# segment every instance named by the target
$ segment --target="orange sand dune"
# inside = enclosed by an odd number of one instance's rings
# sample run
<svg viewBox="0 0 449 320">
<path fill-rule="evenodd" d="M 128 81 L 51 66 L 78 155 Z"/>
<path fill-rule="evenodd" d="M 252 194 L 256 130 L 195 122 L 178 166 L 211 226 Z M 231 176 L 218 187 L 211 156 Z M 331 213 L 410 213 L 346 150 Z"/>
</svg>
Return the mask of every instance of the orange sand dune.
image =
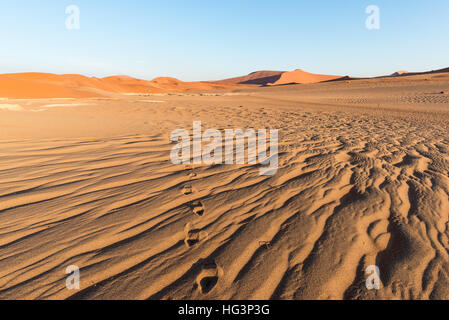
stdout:
<svg viewBox="0 0 449 320">
<path fill-rule="evenodd" d="M 0 97 L 11 98 L 56 98 L 69 97 L 80 98 L 97 96 L 98 94 L 87 88 L 92 88 L 103 89 L 99 79 L 86 77 L 77 75 L 58 75 L 42 73 L 22 73 L 18 74 L 6 74 L 0 75 Z"/>
<path fill-rule="evenodd" d="M 306 72 L 300 69 L 290 72 L 286 72 L 281 75 L 280 79 L 271 84 L 273 85 L 294 84 L 292 83 L 301 84 L 310 83 L 314 83 L 332 80 L 337 79 L 342 77 L 339 76 L 314 74 Z"/>
<path fill-rule="evenodd" d="M 216 81 L 218 83 L 241 84 L 253 84 L 264 85 L 275 82 L 280 78 L 284 71 L 256 71 L 245 76 L 237 77 Z"/>
<path fill-rule="evenodd" d="M 113 94 L 140 93 L 158 93 L 220 90 L 224 89 L 231 90 L 239 86 L 231 84 L 220 84 L 209 82 L 185 82 L 172 78 L 157 78 L 151 81 L 137 79 L 127 76 L 114 76 L 102 78 L 89 77 L 73 74 L 60 75 L 45 73 L 18 73 L 14 74 L 4 74 L 0 75 L 0 97 L 5 98 L 76 98 L 103 97 Z"/>
<path fill-rule="evenodd" d="M 187 92 L 202 91 L 217 90 L 221 90 L 225 89 L 230 90 L 241 87 L 241 85 L 233 84 L 220 83 L 210 82 L 184 82 L 175 78 L 165 77 L 159 77 L 154 79 L 150 82 L 152 87 L 163 92 Z"/>
</svg>

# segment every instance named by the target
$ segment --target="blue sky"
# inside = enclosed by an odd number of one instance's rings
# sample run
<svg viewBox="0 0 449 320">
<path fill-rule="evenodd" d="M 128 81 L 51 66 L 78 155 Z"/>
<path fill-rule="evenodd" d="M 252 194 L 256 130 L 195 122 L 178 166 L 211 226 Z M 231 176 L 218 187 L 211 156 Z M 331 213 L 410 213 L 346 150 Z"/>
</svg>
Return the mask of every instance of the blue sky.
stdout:
<svg viewBox="0 0 449 320">
<path fill-rule="evenodd" d="M 186 80 L 211 80 L 246 74 L 258 70 L 291 70 L 299 68 L 315 73 L 361 76 L 373 76 L 391 73 L 398 70 L 421 71 L 449 67 L 449 0 L 308 0 L 119 0 L 1 0 L 0 5 L 0 73 L 36 71 L 58 73 L 77 73 L 92 76 L 104 76 L 122 74 L 148 79 L 158 76 L 171 76 Z M 380 9 L 380 30 L 365 29 L 366 9 L 367 5 L 377 5 Z M 80 30 L 66 30 L 66 6 L 73 4 L 80 8 Z"/>
</svg>

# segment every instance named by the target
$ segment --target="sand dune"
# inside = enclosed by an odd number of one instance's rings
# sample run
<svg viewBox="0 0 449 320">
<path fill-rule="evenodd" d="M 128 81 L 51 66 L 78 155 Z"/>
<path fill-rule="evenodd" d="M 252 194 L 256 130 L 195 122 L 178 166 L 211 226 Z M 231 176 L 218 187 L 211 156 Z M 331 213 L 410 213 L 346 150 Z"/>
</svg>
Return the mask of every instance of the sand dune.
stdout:
<svg viewBox="0 0 449 320">
<path fill-rule="evenodd" d="M 395 72 L 392 74 L 390 75 L 394 77 L 397 76 L 401 76 L 406 75 L 410 72 L 402 70 L 401 70 L 396 72 Z"/>
<path fill-rule="evenodd" d="M 8 98 L 86 98 L 91 97 L 106 96 L 112 93 L 141 92 L 141 93 L 148 92 L 149 85 L 147 81 L 130 78 L 116 77 L 103 78 L 87 77 L 80 75 L 60 75 L 40 73 L 22 73 L 20 74 L 6 74 L 0 75 L 0 96 Z"/>
<path fill-rule="evenodd" d="M 47 112 L 30 112 L 43 106 L 55 104 L 54 100 L 8 100 L 8 104 L 21 106 L 22 112 L 0 110 L 0 299 L 445 299 L 449 299 L 449 139 L 447 133 L 449 86 L 444 78 L 404 77 L 242 89 L 239 95 L 203 96 L 165 96 L 160 103 L 149 103 L 152 97 L 117 96 L 99 99 L 80 98 L 69 101 L 86 106 L 47 108 Z M 191 130 L 194 120 L 201 120 L 205 128 L 280 128 L 279 169 L 275 176 L 260 176 L 258 165 L 174 165 L 169 161 L 171 131 L 180 128 Z M 380 290 L 367 290 L 365 270 L 370 265 L 379 266 L 381 282 Z M 80 267 L 80 290 L 67 290 L 65 269 L 71 265 Z M 153 83 L 172 86 L 175 79 L 157 79 Z M 111 83 L 131 80 L 114 78 Z"/>
<path fill-rule="evenodd" d="M 172 78 L 157 78 L 151 81 L 143 80 L 125 76 L 114 76 L 103 78 L 87 77 L 80 75 L 60 75 L 41 73 L 20 73 L 16 74 L 4 74 L 0 75 L 0 97 L 5 98 L 78 98 L 101 97 L 107 97 L 123 93 L 139 93 L 143 94 L 150 93 L 185 92 L 216 90 L 232 90 L 241 86 L 230 84 L 220 84 L 212 82 L 185 82 Z"/>
<path fill-rule="evenodd" d="M 274 85 L 295 84 L 301 84 L 314 83 L 332 80 L 338 79 L 342 77 L 340 76 L 325 75 L 317 74 L 312 74 L 299 69 L 298 70 L 283 73 L 279 79 L 271 84 Z"/>
<path fill-rule="evenodd" d="M 170 77 L 159 77 L 149 81 L 122 75 L 102 78 L 90 77 L 74 74 L 59 75 L 46 73 L 28 73 L 0 74 L 0 99 L 77 98 L 88 98 L 111 97 L 122 94 L 175 93 L 217 91 L 230 91 L 247 87 L 271 85 L 301 84 L 356 79 L 348 76 L 343 77 L 330 75 L 313 74 L 299 69 L 290 72 L 278 71 L 258 71 L 245 76 L 216 81 L 208 81 L 186 82 Z M 403 76 L 432 75 L 444 78 L 449 71 L 449 68 L 429 72 L 411 73 L 404 71 L 399 71 L 391 75 L 391 77 Z"/>
<path fill-rule="evenodd" d="M 301 84 L 321 82 L 326 81 L 342 78 L 338 76 L 333 76 L 313 74 L 298 69 L 290 72 L 280 71 L 259 71 L 251 73 L 245 76 L 216 81 L 218 83 L 243 84 L 271 85 L 297 84 Z"/>
<path fill-rule="evenodd" d="M 391 75 L 394 76 L 408 76 L 425 75 L 442 74 L 440 73 L 446 74 L 444 73 L 449 73 L 449 68 L 445 68 L 441 69 L 435 70 L 430 71 L 418 72 L 398 71 Z"/>
<path fill-rule="evenodd" d="M 240 85 L 236 84 L 209 82 L 204 81 L 200 82 L 184 82 L 174 78 L 166 77 L 159 77 L 154 79 L 150 82 L 153 87 L 160 90 L 162 92 L 196 92 L 200 91 L 223 90 L 231 90 L 244 87 Z"/>
<path fill-rule="evenodd" d="M 284 72 L 282 71 L 257 71 L 244 76 L 226 79 L 225 80 L 215 81 L 218 83 L 241 84 L 247 84 L 264 85 L 275 82 L 279 79 Z"/>
<path fill-rule="evenodd" d="M 50 74 L 32 73 L 25 73 L 23 74 L 4 74 L 0 75 L 0 96 L 4 98 L 44 98 L 67 97 L 81 98 L 94 96 L 97 95 L 84 87 L 89 82 L 89 78 L 81 78 L 69 76 L 58 76 Z M 90 82 L 88 86 L 93 86 Z"/>
</svg>

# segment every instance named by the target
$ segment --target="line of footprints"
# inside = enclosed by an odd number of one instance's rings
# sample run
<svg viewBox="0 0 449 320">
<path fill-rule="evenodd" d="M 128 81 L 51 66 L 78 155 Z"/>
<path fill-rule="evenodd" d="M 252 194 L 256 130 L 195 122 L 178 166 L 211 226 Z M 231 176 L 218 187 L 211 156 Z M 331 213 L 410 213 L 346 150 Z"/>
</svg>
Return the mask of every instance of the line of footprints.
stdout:
<svg viewBox="0 0 449 320">
<path fill-rule="evenodd" d="M 207 232 L 197 229 L 193 228 L 191 223 L 187 223 L 184 229 L 185 235 L 185 244 L 189 248 L 206 239 L 208 235 Z M 191 211 L 197 216 L 202 217 L 204 213 L 204 207 L 201 201 L 195 200 L 196 201 L 191 201 L 188 205 Z M 187 196 L 191 195 L 194 191 L 192 185 L 185 185 L 182 190 L 182 193 Z M 195 172 L 194 173 L 192 168 L 187 168 L 190 170 L 189 179 L 193 179 L 197 176 Z"/>
<path fill-rule="evenodd" d="M 215 286 L 223 273 L 222 269 L 212 260 L 202 263 L 201 264 L 201 269 L 196 279 L 195 287 L 199 288 L 200 292 L 203 294 L 209 293 Z M 208 233 L 199 229 L 194 228 L 191 223 L 187 223 L 184 228 L 185 238 L 184 242 L 189 249 L 208 238 Z M 188 205 L 192 213 L 200 217 L 204 215 L 205 208 L 200 200 L 190 201 Z M 182 189 L 182 193 L 187 196 L 191 195 L 195 192 L 191 185 L 185 185 Z M 193 172 L 193 168 L 189 168 L 190 170 L 189 178 L 192 179 L 196 178 L 197 174 Z"/>
</svg>

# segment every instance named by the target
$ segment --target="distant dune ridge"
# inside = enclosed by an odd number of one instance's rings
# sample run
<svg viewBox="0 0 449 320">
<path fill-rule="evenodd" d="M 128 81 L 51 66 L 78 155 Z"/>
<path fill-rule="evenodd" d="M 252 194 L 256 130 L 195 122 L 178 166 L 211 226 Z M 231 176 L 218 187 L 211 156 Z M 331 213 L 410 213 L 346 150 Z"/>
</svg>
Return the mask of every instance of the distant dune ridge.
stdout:
<svg viewBox="0 0 449 320">
<path fill-rule="evenodd" d="M 157 93 L 178 92 L 201 91 L 231 89 L 239 87 L 238 85 L 228 84 L 222 84 L 211 82 L 184 82 L 174 78 L 162 77 L 150 81 L 138 79 L 127 76 L 113 76 L 102 78 L 90 77 L 68 74 L 60 75 L 45 73 L 18 73 L 14 74 L 4 74 L 0 75 L 0 97 L 5 98 L 84 98 L 108 96 L 112 94 L 129 93 Z"/>
<path fill-rule="evenodd" d="M 150 81 L 139 79 L 124 75 L 104 77 L 104 78 L 91 77 L 75 74 L 67 74 L 61 75 L 46 73 L 17 73 L 0 75 L 0 98 L 80 98 L 103 97 L 119 94 L 177 93 L 184 92 L 195 92 L 217 90 L 233 90 L 250 86 L 271 86 L 295 84 L 305 84 L 356 79 L 349 76 L 326 75 L 310 73 L 299 69 L 290 72 L 282 71 L 257 71 L 244 76 L 215 81 L 185 82 L 175 78 L 167 77 L 159 77 Z M 449 73 L 449 68 L 437 70 L 411 73 L 406 71 L 398 71 L 386 77 L 393 77 L 442 73 Z"/>
<path fill-rule="evenodd" d="M 439 69 L 430 71 L 420 72 L 413 72 L 399 71 L 395 73 L 404 72 L 406 73 L 404 74 L 399 74 L 401 75 L 405 75 L 409 76 L 416 75 L 433 74 L 443 73 L 447 73 L 449 72 L 449 68 L 442 68 L 444 69 Z"/>
<path fill-rule="evenodd" d="M 314 83 L 332 80 L 336 79 L 341 78 L 341 76 L 327 75 L 315 74 L 309 73 L 300 69 L 290 72 L 286 72 L 282 74 L 279 80 L 275 81 L 272 85 L 276 85 L 293 84 L 293 83 L 297 84 Z"/>
<path fill-rule="evenodd" d="M 402 71 L 398 71 L 390 75 L 393 76 L 400 76 L 405 75 L 409 73 L 408 71 L 400 70 Z"/>
</svg>

